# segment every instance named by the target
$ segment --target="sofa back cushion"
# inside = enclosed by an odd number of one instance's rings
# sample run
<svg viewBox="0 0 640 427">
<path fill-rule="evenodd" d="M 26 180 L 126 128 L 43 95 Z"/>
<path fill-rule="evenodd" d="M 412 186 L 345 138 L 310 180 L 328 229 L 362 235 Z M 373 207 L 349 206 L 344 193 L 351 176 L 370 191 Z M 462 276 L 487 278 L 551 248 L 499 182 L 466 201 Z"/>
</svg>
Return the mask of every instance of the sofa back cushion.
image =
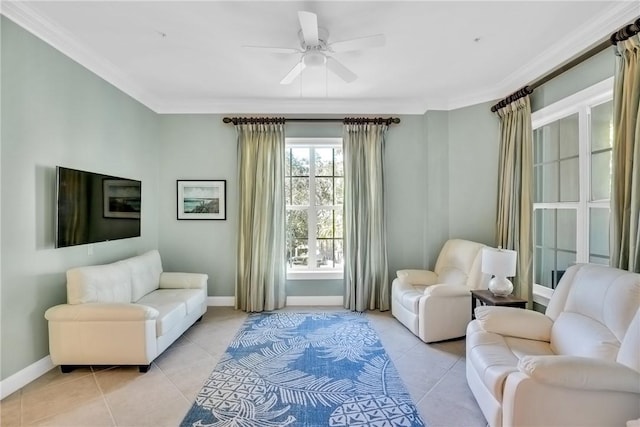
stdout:
<svg viewBox="0 0 640 427">
<path fill-rule="evenodd" d="M 554 352 L 560 354 L 600 358 L 610 360 L 616 360 L 621 343 L 640 304 L 640 275 L 605 266 L 590 264 L 582 264 L 570 267 L 558 286 L 551 300 L 547 311 L 553 311 L 555 318 L 551 336 L 551 345 Z"/>
<path fill-rule="evenodd" d="M 115 264 L 108 264 L 73 268 L 67 271 L 67 304 L 99 303 L 129 303 L 131 300 L 131 278 L 129 272 L 124 268 Z"/>
<path fill-rule="evenodd" d="M 453 284 L 466 286 L 472 289 L 486 289 L 489 281 L 489 276 L 481 272 L 482 249 L 486 246 L 476 242 L 458 239 L 451 239 L 445 243 L 438 257 L 434 271 L 438 275 L 440 283 Z"/>
<path fill-rule="evenodd" d="M 129 272 L 131 279 L 131 286 L 130 301 L 135 302 L 152 291 L 158 289 L 160 277 L 162 270 L 161 258 L 157 250 L 153 250 L 144 254 L 123 260 L 116 263 L 124 267 Z"/>
</svg>

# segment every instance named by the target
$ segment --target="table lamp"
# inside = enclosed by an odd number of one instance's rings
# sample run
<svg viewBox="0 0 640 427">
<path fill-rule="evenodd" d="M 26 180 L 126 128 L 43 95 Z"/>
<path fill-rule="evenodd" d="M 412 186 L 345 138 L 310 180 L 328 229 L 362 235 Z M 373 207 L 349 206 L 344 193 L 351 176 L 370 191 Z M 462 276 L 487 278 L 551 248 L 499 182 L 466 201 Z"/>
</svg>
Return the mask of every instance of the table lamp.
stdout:
<svg viewBox="0 0 640 427">
<path fill-rule="evenodd" d="M 482 272 L 495 276 L 489 281 L 488 289 L 496 296 L 505 296 L 510 295 L 513 290 L 513 283 L 506 278 L 515 276 L 517 255 L 516 251 L 499 248 L 493 248 L 487 247 L 483 249 L 482 258 Z"/>
</svg>

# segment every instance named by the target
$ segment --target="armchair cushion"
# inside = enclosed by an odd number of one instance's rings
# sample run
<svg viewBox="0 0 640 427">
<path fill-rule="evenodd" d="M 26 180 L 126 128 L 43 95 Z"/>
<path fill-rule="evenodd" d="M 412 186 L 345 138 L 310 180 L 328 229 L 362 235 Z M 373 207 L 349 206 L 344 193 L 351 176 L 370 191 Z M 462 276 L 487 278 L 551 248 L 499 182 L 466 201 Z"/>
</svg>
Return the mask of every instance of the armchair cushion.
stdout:
<svg viewBox="0 0 640 427">
<path fill-rule="evenodd" d="M 615 362 L 608 361 L 587 357 L 565 356 L 551 355 L 553 356 L 525 356 L 519 361 L 518 369 L 536 381 L 561 387 L 590 390 L 617 391 L 635 393 L 640 393 L 640 373 L 628 367 Z"/>
<path fill-rule="evenodd" d="M 533 340 L 550 342 L 551 330 L 553 323 L 550 318 L 541 313 L 534 311 L 511 307 L 486 306 L 476 307 L 475 314 L 482 329 L 486 331 L 502 335 Z"/>
</svg>

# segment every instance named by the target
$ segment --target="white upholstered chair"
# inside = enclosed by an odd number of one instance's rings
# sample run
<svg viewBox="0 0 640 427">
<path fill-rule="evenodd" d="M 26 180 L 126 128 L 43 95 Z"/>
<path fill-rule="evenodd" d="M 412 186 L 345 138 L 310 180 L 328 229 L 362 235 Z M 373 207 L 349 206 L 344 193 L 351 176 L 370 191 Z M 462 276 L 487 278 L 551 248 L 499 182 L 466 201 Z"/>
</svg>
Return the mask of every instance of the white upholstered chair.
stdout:
<svg viewBox="0 0 640 427">
<path fill-rule="evenodd" d="M 477 307 L 475 320 L 468 324 L 466 342 L 466 375 L 469 386 L 490 426 L 624 426 L 626 421 L 640 418 L 640 275 L 609 267 L 590 264 L 582 264 L 569 267 L 558 285 L 544 314 L 534 311 L 505 307 Z"/>
<path fill-rule="evenodd" d="M 446 242 L 437 259 L 434 271 L 422 270 L 399 270 L 392 284 L 392 315 L 424 342 L 432 342 L 461 337 L 465 335 L 467 325 L 471 319 L 471 289 L 486 289 L 490 277 L 481 271 L 483 244 L 466 240 L 453 239 Z"/>
</svg>

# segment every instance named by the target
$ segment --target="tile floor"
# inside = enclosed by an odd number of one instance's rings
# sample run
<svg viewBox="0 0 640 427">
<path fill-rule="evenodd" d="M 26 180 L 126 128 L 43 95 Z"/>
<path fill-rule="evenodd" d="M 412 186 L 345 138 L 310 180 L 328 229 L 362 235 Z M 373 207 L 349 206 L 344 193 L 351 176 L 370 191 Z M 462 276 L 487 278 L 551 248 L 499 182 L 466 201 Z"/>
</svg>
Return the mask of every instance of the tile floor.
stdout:
<svg viewBox="0 0 640 427">
<path fill-rule="evenodd" d="M 96 367 L 76 370 L 63 375 L 57 367 L 0 402 L 0 427 L 41 426 L 90 427 L 98 426 L 171 427 L 178 426 L 202 385 L 246 317 L 245 313 L 225 307 L 209 307 L 203 321 L 195 325 L 153 362 L 150 371 L 141 375 L 135 367 Z M 463 339 L 429 345 L 425 344 L 409 332 L 387 312 L 369 312 L 368 317 L 373 327 L 377 330 L 386 350 L 397 368 L 426 424 L 431 427 L 486 426 L 486 422 L 466 383 L 464 345 Z M 287 308 L 292 311 L 332 311 L 340 309 L 321 307 Z"/>
</svg>

